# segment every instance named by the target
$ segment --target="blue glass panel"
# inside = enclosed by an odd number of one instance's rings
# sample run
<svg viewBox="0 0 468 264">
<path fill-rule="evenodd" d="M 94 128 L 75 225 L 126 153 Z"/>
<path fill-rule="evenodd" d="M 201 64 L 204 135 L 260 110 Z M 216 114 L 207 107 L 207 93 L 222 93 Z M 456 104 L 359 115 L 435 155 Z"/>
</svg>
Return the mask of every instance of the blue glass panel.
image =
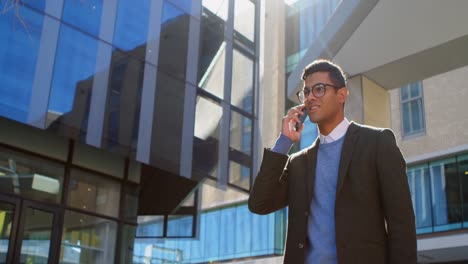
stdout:
<svg viewBox="0 0 468 264">
<path fill-rule="evenodd" d="M 164 216 L 142 216 L 138 217 L 138 225 L 136 231 L 136 236 L 139 237 L 162 237 L 163 235 L 164 223 Z"/>
<path fill-rule="evenodd" d="M 252 245 L 252 230 L 251 219 L 252 215 L 246 206 L 240 206 L 236 208 L 236 219 L 235 226 L 236 230 L 235 247 L 235 257 L 240 258 L 247 257 L 251 255 Z"/>
<path fill-rule="evenodd" d="M 191 14 L 192 4 L 192 0 L 166 0 L 176 6 L 184 12 L 188 14 Z"/>
<path fill-rule="evenodd" d="M 185 77 L 187 60 L 188 36 L 190 16 L 166 1 L 163 3 L 163 8 L 161 24 L 161 40 L 160 40 L 158 64 L 159 69 L 168 73 L 184 81 Z"/>
<path fill-rule="evenodd" d="M 217 258 L 219 254 L 220 242 L 220 228 L 218 228 L 220 221 L 220 215 L 221 215 L 220 211 L 216 210 L 217 211 L 206 212 L 206 224 L 207 228 L 203 231 L 205 235 L 204 252 L 205 259 L 209 261 L 213 258 Z"/>
<path fill-rule="evenodd" d="M 219 242 L 219 256 L 225 259 L 229 259 L 234 257 L 235 249 L 234 245 L 235 237 L 236 233 L 234 224 L 236 220 L 236 207 L 232 207 L 221 210 L 221 215 L 219 224 L 220 228 L 220 234 L 221 234 Z"/>
<path fill-rule="evenodd" d="M 81 30 L 91 34 L 95 36 L 99 35 L 100 22 L 103 5 L 103 0 L 88 0 L 84 1 L 70 0 L 65 0 L 62 18 L 65 22 L 69 23 L 74 26 Z"/>
<path fill-rule="evenodd" d="M 413 98 L 421 96 L 421 83 L 419 82 L 415 82 L 410 85 L 410 92 L 411 98 Z"/>
<path fill-rule="evenodd" d="M 206 213 L 202 213 L 199 218 L 200 222 L 198 226 L 199 230 L 200 237 L 199 238 L 198 243 L 194 241 L 191 246 L 190 249 L 190 254 L 187 259 L 187 260 L 191 260 L 196 263 L 197 262 L 203 259 L 204 255 L 204 244 L 206 240 L 206 237 L 204 233 L 205 233 L 207 228 L 208 228 L 206 222 L 207 216 L 206 218 Z"/>
<path fill-rule="evenodd" d="M 423 116 L 422 111 L 423 113 L 422 104 L 422 99 L 415 99 L 417 100 L 413 100 L 410 102 L 411 108 L 411 116 L 413 132 L 415 133 L 423 131 Z"/>
<path fill-rule="evenodd" d="M 468 154 L 465 154 L 458 157 L 458 170 L 461 180 L 462 187 L 463 215 L 463 228 L 468 228 Z"/>
<path fill-rule="evenodd" d="M 118 6 L 118 11 L 115 28 L 114 39 L 113 41 L 114 45 L 123 50 L 128 51 L 132 50 L 139 46 L 144 45 L 147 41 L 149 17 L 150 12 L 151 0 L 141 0 L 137 1 L 127 0 L 120 0 Z"/>
<path fill-rule="evenodd" d="M 46 8 L 45 7 L 46 1 L 42 0 L 21 0 L 21 2 L 25 4 L 25 5 L 29 7 L 34 7 L 32 8 L 42 11 Z M 8 2 L 7 0 L 6 2 Z"/>
<path fill-rule="evenodd" d="M 409 86 L 407 85 L 402 87 L 401 86 L 400 94 L 401 92 L 400 97 L 401 95 L 401 100 L 404 101 L 409 99 Z"/>
<path fill-rule="evenodd" d="M 432 230 L 432 224 L 433 226 L 432 217 L 431 194 L 431 190 L 429 170 L 427 165 L 420 166 L 409 167 L 407 171 L 408 181 L 411 193 L 411 195 L 416 221 L 416 225 L 418 232 L 424 232 L 428 228 Z"/>
<path fill-rule="evenodd" d="M 103 137 L 103 148 L 116 153 L 127 155 L 135 150 L 137 141 L 140 111 L 142 86 L 143 82 L 144 66 L 143 62 L 127 56 L 115 50 L 112 55 L 111 68 L 109 74 L 109 88 L 107 108 L 105 116 L 105 123 Z"/>
<path fill-rule="evenodd" d="M 192 235 L 193 225 L 193 216 L 169 216 L 168 224 L 167 229 L 167 236 L 170 237 L 189 237 Z"/>
<path fill-rule="evenodd" d="M 455 159 L 447 159 L 433 162 L 430 163 L 429 170 L 431 178 L 432 194 L 432 201 L 434 225 L 434 231 L 443 231 L 452 229 L 461 228 L 463 216 L 462 215 L 460 193 L 460 183 L 456 166 Z"/>
<path fill-rule="evenodd" d="M 29 110 L 31 91 L 34 79 L 41 34 L 43 20 L 43 16 L 35 12 L 28 8 L 20 7 L 19 12 L 20 20 L 16 15 L 14 9 L 9 9 L 6 13 L 0 14 L 0 30 L 1 34 L 0 43 L 0 92 L 2 96 L 0 100 L 0 115 L 15 120 L 22 122 L 26 122 Z M 9 1 L 0 3 L 0 8 L 8 2 Z"/>
<path fill-rule="evenodd" d="M 88 116 L 89 107 L 93 83 L 93 77 L 95 73 L 96 56 L 98 43 L 96 39 L 90 37 L 63 24 L 61 27 L 54 69 L 54 74 L 52 82 L 52 88 L 49 103 L 49 110 L 57 115 L 58 118 L 55 124 L 60 123 L 70 128 L 81 129 L 85 133 Z"/>
<path fill-rule="evenodd" d="M 402 114 L 403 134 L 406 135 L 411 134 L 413 130 L 412 129 L 410 119 L 411 121 L 411 113 L 410 104 L 409 102 L 407 103 L 403 103 L 402 106 Z"/>
<path fill-rule="evenodd" d="M 273 241 L 274 233 L 274 229 L 270 229 L 270 227 L 268 224 L 269 220 L 272 219 L 272 215 L 252 215 L 252 219 L 251 226 L 256 228 L 252 228 L 252 255 L 261 255 L 272 254 L 273 251 L 271 247 L 272 243 L 267 242 Z"/>
<path fill-rule="evenodd" d="M 162 259 L 174 261 L 178 258 L 180 263 L 208 263 L 246 257 L 251 257 L 269 254 L 282 254 L 284 248 L 284 244 L 286 223 L 286 210 L 264 216 L 254 215 L 249 212 L 246 204 L 242 204 L 237 206 L 213 210 L 201 213 L 200 218 L 199 231 L 200 237 L 197 239 L 168 239 L 156 242 L 150 239 L 135 239 L 134 256 L 141 256 L 137 260 L 142 261 L 142 256 L 150 257 L 155 263 L 159 263 Z M 150 256 L 146 255 L 148 253 L 147 248 L 152 242 L 154 245 Z"/>
</svg>

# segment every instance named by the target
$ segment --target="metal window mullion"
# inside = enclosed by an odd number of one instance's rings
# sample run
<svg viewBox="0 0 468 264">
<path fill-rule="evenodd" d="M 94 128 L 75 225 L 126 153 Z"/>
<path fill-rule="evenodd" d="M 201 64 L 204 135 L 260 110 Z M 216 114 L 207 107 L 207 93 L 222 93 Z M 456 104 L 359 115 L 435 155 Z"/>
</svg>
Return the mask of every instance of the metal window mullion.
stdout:
<svg viewBox="0 0 468 264">
<path fill-rule="evenodd" d="M 140 107 L 139 129 L 138 130 L 137 147 L 136 160 L 148 164 L 150 159 L 153 123 L 153 117 L 155 106 L 156 85 L 157 79 L 157 70 L 159 50 L 159 44 L 161 29 L 161 20 L 162 16 L 163 0 L 156 0 L 151 1 L 146 47 L 145 61 L 142 92 Z"/>
<path fill-rule="evenodd" d="M 224 83 L 223 96 L 224 100 L 221 102 L 222 112 L 222 118 L 220 122 L 220 133 L 218 155 L 217 186 L 224 189 L 227 188 L 228 178 L 229 157 L 230 133 L 230 121 L 231 117 L 230 109 L 232 81 L 233 43 L 233 38 L 234 0 L 230 0 L 228 8 L 228 17 L 225 25 L 224 40 L 226 44 L 225 51 Z"/>
<path fill-rule="evenodd" d="M 27 121 L 28 124 L 42 129 L 46 128 L 46 121 L 48 110 L 49 99 L 51 91 L 54 67 L 59 37 L 60 27 L 60 22 L 57 20 L 45 14 L 41 32 L 41 38 L 39 44 L 38 54 L 36 63 L 35 72 L 31 93 L 31 97 L 28 114 Z M 46 1 L 45 12 L 55 17 L 61 17 L 62 15 L 64 0 L 59 0 L 55 1 Z"/>
<path fill-rule="evenodd" d="M 191 14 L 190 18 L 188 43 L 187 60 L 186 77 L 184 101 L 183 124 L 181 150 L 180 175 L 187 178 L 191 178 L 192 172 L 192 157 L 193 153 L 194 131 L 196 107 L 197 85 L 198 62 L 200 35 L 200 28 L 201 24 L 200 20 L 201 12 L 201 0 L 193 0 Z"/>
<path fill-rule="evenodd" d="M 260 118 L 262 115 L 262 111 L 260 105 L 263 104 L 261 97 L 261 92 L 262 88 L 260 84 L 260 77 L 264 72 L 264 66 L 261 67 L 259 62 L 264 60 L 266 53 L 265 55 L 264 48 L 265 44 L 261 41 L 264 39 L 264 30 L 266 7 L 266 0 L 258 0 L 256 6 L 256 21 L 255 19 L 256 27 L 256 52 L 255 56 L 256 60 L 256 73 L 255 77 L 256 87 L 255 91 L 257 91 L 256 95 L 254 98 L 254 108 L 253 115 L 254 113 L 253 126 L 253 143 L 254 149 L 253 154 L 253 158 L 251 186 L 253 185 L 253 181 L 256 174 L 259 170 L 261 159 L 260 160 L 261 152 L 260 120 Z"/>
<path fill-rule="evenodd" d="M 253 119 L 252 117 L 251 146 L 252 162 L 250 174 L 250 178 L 249 187 L 251 188 L 253 185 L 254 174 L 258 171 L 258 162 L 259 150 L 257 147 L 257 142 L 259 142 L 259 135 L 255 132 L 259 131 L 259 120 L 258 116 L 259 108 L 259 101 L 260 77 L 259 79 L 260 71 L 260 58 L 259 54 L 260 48 L 260 36 L 261 12 L 261 1 L 255 1 L 255 10 L 254 14 L 255 18 L 254 23 L 255 23 L 254 32 L 255 49 L 254 60 L 254 81 L 253 98 L 252 103 L 254 104 L 252 109 Z"/>
<path fill-rule="evenodd" d="M 103 7 L 100 26 L 98 46 L 97 50 L 95 72 L 93 80 L 90 107 L 86 137 L 86 143 L 93 146 L 98 147 L 102 146 L 103 129 L 106 110 L 109 79 L 111 62 L 113 53 L 112 46 L 107 43 L 112 43 L 114 34 L 115 22 L 117 14 L 117 1 L 106 1 Z"/>
</svg>

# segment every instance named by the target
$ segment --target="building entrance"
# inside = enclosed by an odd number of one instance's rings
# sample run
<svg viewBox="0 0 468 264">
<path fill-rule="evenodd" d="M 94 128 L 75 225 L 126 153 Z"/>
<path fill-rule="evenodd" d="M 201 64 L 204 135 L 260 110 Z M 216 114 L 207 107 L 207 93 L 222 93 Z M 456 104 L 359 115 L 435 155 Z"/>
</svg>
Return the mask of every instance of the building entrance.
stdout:
<svg viewBox="0 0 468 264">
<path fill-rule="evenodd" d="M 58 226 L 58 216 L 57 209 L 37 202 L 23 199 L 10 197 L 6 195 L 0 194 L 0 263 L 54 263 L 57 257 L 58 248 L 51 247 L 51 245 L 57 245 L 58 233 L 58 229 L 53 227 Z"/>
</svg>

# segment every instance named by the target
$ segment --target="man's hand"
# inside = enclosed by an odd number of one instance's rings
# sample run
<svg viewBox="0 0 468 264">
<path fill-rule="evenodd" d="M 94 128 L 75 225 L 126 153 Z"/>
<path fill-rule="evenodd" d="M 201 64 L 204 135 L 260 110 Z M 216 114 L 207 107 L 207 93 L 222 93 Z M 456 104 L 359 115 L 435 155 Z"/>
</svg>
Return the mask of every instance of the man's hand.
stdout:
<svg viewBox="0 0 468 264">
<path fill-rule="evenodd" d="M 290 139 L 295 143 L 299 142 L 300 136 L 300 135 L 304 127 L 303 123 L 300 122 L 299 115 L 304 115 L 308 114 L 301 111 L 305 107 L 304 105 L 300 105 L 295 107 L 294 107 L 289 110 L 287 115 L 283 117 L 282 125 L 282 129 L 281 133 L 286 136 Z M 296 123 L 299 123 L 299 129 L 297 132 L 295 128 Z"/>
</svg>

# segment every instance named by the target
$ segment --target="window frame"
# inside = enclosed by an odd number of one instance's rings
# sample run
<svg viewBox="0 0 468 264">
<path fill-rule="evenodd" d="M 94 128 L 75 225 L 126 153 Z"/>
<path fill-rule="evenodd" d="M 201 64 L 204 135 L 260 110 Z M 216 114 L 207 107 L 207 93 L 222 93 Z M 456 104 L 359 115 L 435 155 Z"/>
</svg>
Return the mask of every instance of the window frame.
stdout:
<svg viewBox="0 0 468 264">
<path fill-rule="evenodd" d="M 400 124 L 402 139 L 406 140 L 426 135 L 425 109 L 424 102 L 424 96 L 423 81 L 417 81 L 405 85 L 400 88 L 399 98 L 400 110 Z M 412 127 L 413 125 L 411 111 L 410 107 L 410 113 L 409 117 L 410 121 L 410 129 L 407 133 L 405 129 L 404 118 L 404 105 L 410 104 L 412 102 L 416 101 L 421 99 L 421 112 L 419 116 L 421 117 L 421 123 L 422 127 L 421 130 L 415 131 Z M 411 85 L 415 85 L 414 84 L 418 85 L 419 95 L 414 97 L 411 96 Z M 402 89 L 409 88 L 409 94 L 407 99 L 403 99 L 402 94 Z"/>
</svg>

